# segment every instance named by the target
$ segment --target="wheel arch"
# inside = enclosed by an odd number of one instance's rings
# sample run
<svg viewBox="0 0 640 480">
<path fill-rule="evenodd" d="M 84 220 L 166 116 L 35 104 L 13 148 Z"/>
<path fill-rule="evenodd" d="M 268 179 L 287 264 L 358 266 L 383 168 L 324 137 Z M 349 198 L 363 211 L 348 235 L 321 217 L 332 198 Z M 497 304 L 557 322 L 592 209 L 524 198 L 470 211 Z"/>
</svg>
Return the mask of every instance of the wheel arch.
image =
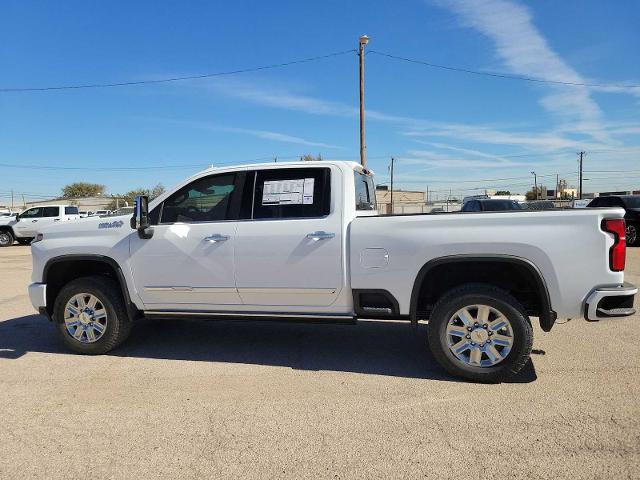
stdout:
<svg viewBox="0 0 640 480">
<path fill-rule="evenodd" d="M 464 254 L 439 257 L 431 260 L 423 265 L 416 276 L 411 293 L 410 308 L 410 318 L 413 323 L 417 323 L 419 316 L 420 298 L 424 299 L 425 288 L 429 288 L 428 273 L 433 273 L 446 266 L 454 277 L 456 271 L 460 271 L 463 266 L 467 267 L 480 264 L 492 264 L 499 272 L 501 267 L 505 272 L 515 269 L 523 276 L 522 280 L 527 282 L 532 288 L 535 295 L 536 307 L 534 314 L 538 316 L 542 330 L 546 332 L 550 331 L 556 319 L 556 313 L 552 309 L 548 288 L 545 280 L 539 268 L 531 261 L 523 258 L 509 255 L 469 255 Z M 468 271 L 469 277 L 465 274 L 464 279 L 457 282 L 453 278 L 451 288 L 466 283 L 477 283 L 473 276 L 473 271 Z M 483 279 L 482 282 L 500 286 L 500 282 Z M 516 298 L 520 299 L 518 294 L 514 294 Z"/>
<path fill-rule="evenodd" d="M 42 282 L 47 285 L 47 313 L 51 316 L 53 312 L 53 305 L 56 297 L 61 288 L 70 281 L 78 278 L 95 274 L 108 276 L 118 283 L 130 319 L 133 320 L 140 311 L 131 299 L 127 285 L 126 279 L 118 262 L 114 259 L 105 255 L 93 254 L 71 254 L 50 258 L 45 265 L 43 271 Z"/>
</svg>

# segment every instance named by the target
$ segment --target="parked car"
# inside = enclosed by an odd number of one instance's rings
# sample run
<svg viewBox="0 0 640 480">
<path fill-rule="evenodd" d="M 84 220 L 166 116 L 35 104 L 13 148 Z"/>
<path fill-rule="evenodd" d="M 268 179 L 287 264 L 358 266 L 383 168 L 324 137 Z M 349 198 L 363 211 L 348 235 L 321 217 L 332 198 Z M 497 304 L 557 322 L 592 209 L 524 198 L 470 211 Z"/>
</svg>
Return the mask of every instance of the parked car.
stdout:
<svg viewBox="0 0 640 480">
<path fill-rule="evenodd" d="M 584 317 L 591 321 L 634 314 L 633 303 L 637 288 L 624 282 L 625 251 L 622 209 L 551 210 L 538 212 L 486 213 L 482 215 L 438 214 L 381 215 L 377 214 L 373 176 L 354 162 L 325 161 L 264 164 L 207 169 L 149 203 L 147 197 L 138 197 L 133 217 L 95 217 L 48 227 L 32 242 L 33 272 L 29 293 L 34 308 L 52 319 L 65 346 L 81 354 L 103 354 L 125 342 L 135 320 L 143 316 L 156 319 L 185 318 L 296 319 L 300 321 L 346 322 L 362 318 L 401 320 L 417 325 L 418 320 L 428 319 L 428 343 L 437 361 L 449 372 L 471 380 L 491 382 L 504 380 L 521 370 L 529 358 L 533 341 L 532 317 L 538 317 L 542 331 L 549 331 L 557 318 Z M 581 238 L 580 248 L 558 238 Z"/>
<path fill-rule="evenodd" d="M 111 214 L 111 210 L 98 210 L 93 214 L 96 216 L 104 216 L 109 215 Z"/>
<path fill-rule="evenodd" d="M 0 247 L 6 247 L 12 245 L 16 241 L 22 245 L 28 245 L 41 229 L 57 222 L 65 221 L 80 218 L 77 206 L 67 205 L 47 205 L 32 207 L 13 217 L 4 217 L 0 218 Z"/>
<path fill-rule="evenodd" d="M 552 209 L 556 208 L 554 203 L 550 200 L 534 200 L 532 201 L 520 202 L 521 208 L 527 210 L 545 210 Z"/>
<path fill-rule="evenodd" d="M 522 210 L 522 208 L 518 202 L 514 200 L 504 199 L 490 199 L 473 199 L 465 202 L 460 212 L 478 212 L 489 211 L 493 212 L 497 211 Z"/>
<path fill-rule="evenodd" d="M 627 195 L 623 196 L 603 196 L 593 199 L 588 205 L 588 207 L 619 207 L 625 210 L 624 218 L 626 223 L 626 229 L 625 233 L 627 245 L 631 246 L 635 246 L 639 244 L 640 240 L 638 236 L 638 231 L 640 227 L 640 195 Z"/>
<path fill-rule="evenodd" d="M 114 211 L 110 214 L 115 216 L 120 215 L 129 215 L 133 214 L 134 208 L 135 207 L 122 207 Z"/>
<path fill-rule="evenodd" d="M 94 215 L 94 212 L 90 211 L 79 211 L 79 216 L 82 218 L 88 217 Z"/>
</svg>

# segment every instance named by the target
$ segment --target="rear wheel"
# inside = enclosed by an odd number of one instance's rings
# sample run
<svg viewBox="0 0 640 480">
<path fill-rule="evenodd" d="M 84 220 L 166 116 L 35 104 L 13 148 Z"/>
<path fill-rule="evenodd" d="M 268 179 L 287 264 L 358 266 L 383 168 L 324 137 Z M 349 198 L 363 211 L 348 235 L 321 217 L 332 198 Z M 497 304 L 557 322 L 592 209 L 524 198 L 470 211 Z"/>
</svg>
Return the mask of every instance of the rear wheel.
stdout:
<svg viewBox="0 0 640 480">
<path fill-rule="evenodd" d="M 491 383 L 503 381 L 519 372 L 529 359 L 533 340 L 532 328 L 521 304 L 507 292 L 489 285 L 477 284 L 470 284 L 452 290 L 444 295 L 435 306 L 429 319 L 428 330 L 428 339 L 430 347 L 437 361 L 450 373 L 470 380 Z"/>
<path fill-rule="evenodd" d="M 1 230 L 0 233 L 0 247 L 6 247 L 11 246 L 14 242 L 14 238 L 12 234 L 9 230 Z"/>
<path fill-rule="evenodd" d="M 113 349 L 126 340 L 130 332 L 132 324 L 127 314 L 120 289 L 117 283 L 109 278 L 98 276 L 80 278 L 72 281 L 62 288 L 55 300 L 53 317 L 59 334 L 65 345 L 75 352 L 85 354 L 103 354 Z"/>
<path fill-rule="evenodd" d="M 638 243 L 638 224 L 627 224 L 625 233 L 627 245 L 630 246 L 636 246 Z"/>
</svg>

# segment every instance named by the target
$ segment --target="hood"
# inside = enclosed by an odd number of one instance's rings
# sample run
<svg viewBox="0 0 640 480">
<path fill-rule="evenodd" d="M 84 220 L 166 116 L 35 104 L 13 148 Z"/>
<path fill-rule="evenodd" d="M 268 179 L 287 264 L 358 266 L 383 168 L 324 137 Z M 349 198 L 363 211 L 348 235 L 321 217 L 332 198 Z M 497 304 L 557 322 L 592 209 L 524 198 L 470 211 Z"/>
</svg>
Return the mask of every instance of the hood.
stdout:
<svg viewBox="0 0 640 480">
<path fill-rule="evenodd" d="M 58 223 L 42 228 L 41 232 L 45 238 L 52 238 L 73 237 L 75 238 L 101 235 L 125 236 L 131 232 L 130 221 L 131 215 L 121 215 L 119 216 L 105 216 L 101 217 L 95 216 L 76 219 Z"/>
</svg>

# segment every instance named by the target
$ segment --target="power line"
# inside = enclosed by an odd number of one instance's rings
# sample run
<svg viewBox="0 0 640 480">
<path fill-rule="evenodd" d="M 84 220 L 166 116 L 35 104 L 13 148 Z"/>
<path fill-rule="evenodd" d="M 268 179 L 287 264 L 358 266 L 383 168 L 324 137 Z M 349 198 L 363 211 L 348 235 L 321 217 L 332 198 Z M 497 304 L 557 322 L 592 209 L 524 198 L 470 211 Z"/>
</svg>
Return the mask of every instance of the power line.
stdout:
<svg viewBox="0 0 640 480">
<path fill-rule="evenodd" d="M 477 75 L 516 80 L 539 83 L 555 84 L 571 86 L 598 87 L 623 88 L 640 88 L 640 84 L 633 84 L 629 85 L 619 84 L 591 83 L 574 82 L 568 81 L 553 80 L 509 74 L 508 73 L 479 71 L 458 67 L 436 64 L 420 60 L 391 54 L 374 50 L 369 50 L 368 53 L 416 64 L 418 64 L 429 67 Z"/>
<path fill-rule="evenodd" d="M 284 67 L 298 64 L 311 62 L 356 52 L 355 48 L 322 55 L 289 61 L 280 63 L 227 71 L 204 74 L 149 80 L 132 81 L 109 83 L 99 83 L 68 85 L 37 87 L 26 87 L 0 88 L 0 93 L 45 91 L 68 90 L 115 87 L 165 83 L 233 75 L 253 72 Z"/>
</svg>

